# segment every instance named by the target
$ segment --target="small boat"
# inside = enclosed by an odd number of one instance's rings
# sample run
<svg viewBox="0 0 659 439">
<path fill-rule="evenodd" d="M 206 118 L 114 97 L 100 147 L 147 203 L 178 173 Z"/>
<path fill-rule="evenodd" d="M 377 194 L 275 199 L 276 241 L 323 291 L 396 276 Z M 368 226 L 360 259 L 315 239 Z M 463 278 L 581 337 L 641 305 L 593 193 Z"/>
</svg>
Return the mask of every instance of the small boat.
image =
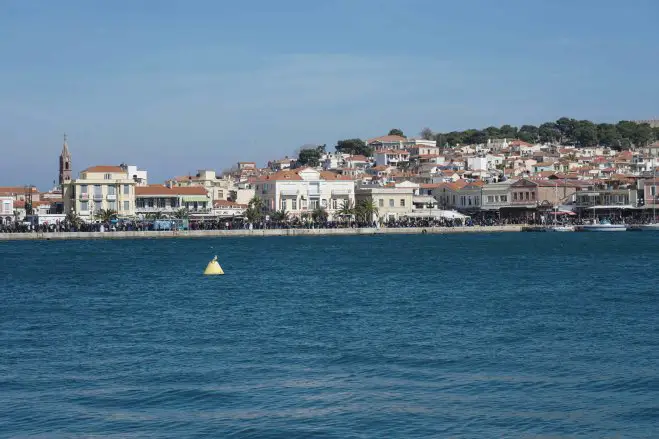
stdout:
<svg viewBox="0 0 659 439">
<path fill-rule="evenodd" d="M 573 232 L 575 231 L 575 227 L 570 225 L 555 225 L 547 227 L 547 231 L 552 232 Z"/>
<path fill-rule="evenodd" d="M 651 223 L 647 224 L 643 224 L 638 226 L 638 230 L 639 229 L 643 231 L 659 231 L 659 223 Z"/>
<path fill-rule="evenodd" d="M 586 232 L 604 232 L 623 231 L 627 231 L 627 225 L 623 224 L 613 224 L 608 220 L 602 220 L 598 223 L 588 224 L 580 226 L 580 230 Z"/>
</svg>

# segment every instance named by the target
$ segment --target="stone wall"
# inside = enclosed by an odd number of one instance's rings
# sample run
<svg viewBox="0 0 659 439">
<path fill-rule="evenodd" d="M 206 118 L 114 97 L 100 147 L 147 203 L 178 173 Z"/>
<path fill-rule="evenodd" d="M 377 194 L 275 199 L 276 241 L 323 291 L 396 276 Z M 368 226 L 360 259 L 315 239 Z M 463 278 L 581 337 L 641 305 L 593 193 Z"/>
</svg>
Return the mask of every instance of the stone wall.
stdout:
<svg viewBox="0 0 659 439">
<path fill-rule="evenodd" d="M 274 229 L 252 230 L 207 230 L 185 231 L 133 231 L 99 232 L 13 233 L 0 233 L 0 241 L 13 240 L 55 240 L 78 239 L 117 239 L 172 238 L 235 237 L 291 236 L 360 235 L 393 234 L 424 234 L 467 233 L 514 232 L 522 231 L 522 226 L 507 225 L 509 226 L 467 227 L 439 227 L 417 228 L 359 228 L 353 229 L 349 228 L 343 229 Z"/>
</svg>

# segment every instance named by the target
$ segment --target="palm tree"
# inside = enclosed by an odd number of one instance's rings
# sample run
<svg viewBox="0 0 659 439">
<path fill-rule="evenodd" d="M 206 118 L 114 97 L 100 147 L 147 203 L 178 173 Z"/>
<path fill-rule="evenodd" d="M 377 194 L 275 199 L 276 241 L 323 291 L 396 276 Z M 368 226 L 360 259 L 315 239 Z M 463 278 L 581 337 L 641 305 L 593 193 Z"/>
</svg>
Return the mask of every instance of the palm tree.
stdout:
<svg viewBox="0 0 659 439">
<path fill-rule="evenodd" d="M 282 210 L 276 211 L 272 214 L 272 217 L 273 221 L 283 223 L 288 221 L 289 219 L 289 214 L 283 208 Z"/>
<path fill-rule="evenodd" d="M 366 199 L 359 202 L 356 211 L 356 216 L 360 219 L 362 223 L 367 224 L 371 223 L 373 220 L 373 216 L 378 216 L 378 208 L 372 199 Z"/>
<path fill-rule="evenodd" d="M 74 212 L 70 212 L 66 214 L 66 216 L 65 221 L 71 225 L 78 229 L 82 223 L 82 219 L 79 215 Z"/>
<path fill-rule="evenodd" d="M 158 220 L 163 219 L 164 215 L 163 212 L 159 211 L 156 212 L 148 213 L 146 216 L 147 219 L 152 220 Z"/>
<path fill-rule="evenodd" d="M 102 209 L 96 213 L 96 218 L 102 221 L 103 222 L 108 222 L 116 218 L 117 214 L 118 213 L 114 210 L 110 209 Z"/>
<path fill-rule="evenodd" d="M 351 216 L 355 214 L 355 207 L 351 200 L 343 200 L 343 201 L 337 214 L 342 217 L 349 217 L 347 218 L 353 217 Z"/>
<path fill-rule="evenodd" d="M 322 207 L 316 207 L 318 208 L 314 209 L 311 215 L 314 222 L 319 223 L 324 223 L 326 222 L 328 218 L 328 214 L 326 210 Z"/>
<path fill-rule="evenodd" d="M 178 219 L 183 219 L 188 218 L 189 214 L 188 209 L 186 208 L 181 208 L 174 212 L 174 217 Z"/>
<path fill-rule="evenodd" d="M 248 207 L 245 212 L 245 215 L 249 222 L 254 223 L 259 222 L 263 218 L 263 214 L 264 204 L 262 199 L 258 196 L 254 196 L 248 203 Z"/>
</svg>

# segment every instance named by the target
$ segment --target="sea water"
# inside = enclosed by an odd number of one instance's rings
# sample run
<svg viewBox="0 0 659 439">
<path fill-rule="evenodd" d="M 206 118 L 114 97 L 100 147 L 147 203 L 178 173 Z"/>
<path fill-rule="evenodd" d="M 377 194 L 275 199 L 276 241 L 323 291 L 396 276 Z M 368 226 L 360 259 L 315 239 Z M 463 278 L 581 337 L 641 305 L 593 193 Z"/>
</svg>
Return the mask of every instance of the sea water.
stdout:
<svg viewBox="0 0 659 439">
<path fill-rule="evenodd" d="M 10 242 L 0 243 L 0 350 L 0 437 L 59 437 L 176 438 L 199 437 L 272 438 L 466 438 L 535 437 L 650 438 L 659 436 L 659 284 L 658 279 L 659 233 L 544 234 L 494 234 L 336 237 L 316 237 Z M 201 272 L 216 254 L 226 275 L 206 278 Z"/>
</svg>

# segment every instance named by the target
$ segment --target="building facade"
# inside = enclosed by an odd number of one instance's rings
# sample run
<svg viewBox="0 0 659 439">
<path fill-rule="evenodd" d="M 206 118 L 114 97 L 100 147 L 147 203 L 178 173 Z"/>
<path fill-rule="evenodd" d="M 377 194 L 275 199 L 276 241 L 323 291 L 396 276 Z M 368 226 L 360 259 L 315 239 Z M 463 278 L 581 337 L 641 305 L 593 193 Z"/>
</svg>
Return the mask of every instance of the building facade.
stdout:
<svg viewBox="0 0 659 439">
<path fill-rule="evenodd" d="M 116 212 L 119 217 L 131 217 L 135 215 L 135 189 L 136 183 L 129 175 L 126 167 L 101 165 L 91 167 L 81 171 L 79 178 L 71 181 L 63 186 L 64 213 L 74 212 L 84 219 L 91 220 L 100 210 L 111 210 Z"/>
<path fill-rule="evenodd" d="M 415 188 L 411 187 L 401 187 L 383 186 L 368 185 L 364 186 L 356 186 L 355 193 L 356 202 L 369 201 L 377 208 L 377 217 L 372 220 L 389 221 L 398 220 L 412 213 Z"/>
<path fill-rule="evenodd" d="M 328 214 L 328 219 L 332 220 L 345 202 L 354 204 L 355 196 L 353 179 L 328 171 L 320 171 L 310 168 L 297 169 L 280 171 L 274 174 L 257 179 L 254 183 L 255 195 L 261 198 L 267 211 L 286 211 L 292 216 L 301 217 L 305 212 L 309 214 L 318 208 L 325 209 Z"/>
<path fill-rule="evenodd" d="M 209 193 L 205 188 L 200 186 L 180 187 L 168 187 L 160 185 L 152 185 L 148 186 L 139 186 L 135 188 L 136 197 L 136 206 L 135 211 L 138 216 L 145 216 L 157 213 L 168 216 L 176 216 L 180 211 L 185 210 L 188 214 L 203 213 L 211 213 L 212 205 L 212 200 Z"/>
</svg>

